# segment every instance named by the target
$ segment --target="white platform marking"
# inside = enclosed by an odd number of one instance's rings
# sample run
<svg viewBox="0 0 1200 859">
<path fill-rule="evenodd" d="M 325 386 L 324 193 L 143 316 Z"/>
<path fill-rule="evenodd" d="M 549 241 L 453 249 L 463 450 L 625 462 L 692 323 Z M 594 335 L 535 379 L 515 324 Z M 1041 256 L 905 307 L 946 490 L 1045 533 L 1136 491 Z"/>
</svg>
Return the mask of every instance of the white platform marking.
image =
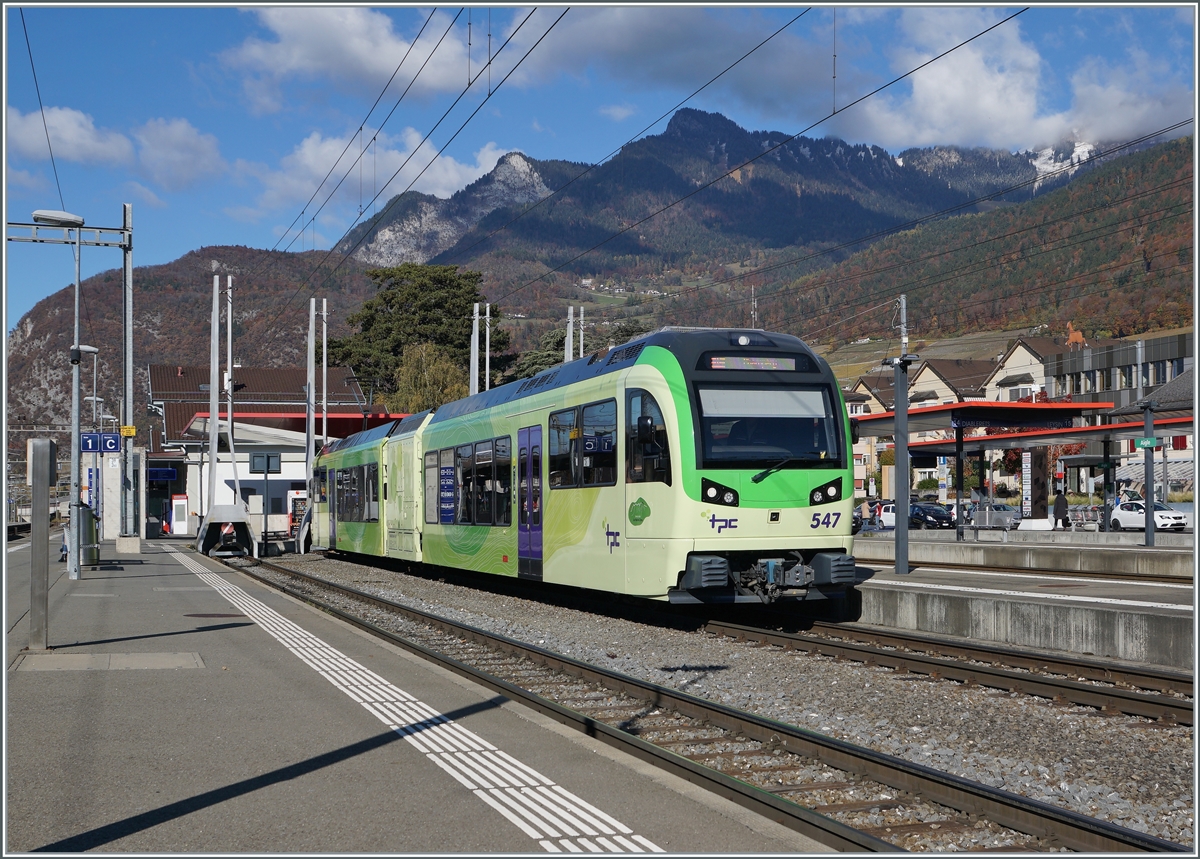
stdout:
<svg viewBox="0 0 1200 859">
<path fill-rule="evenodd" d="M 166 550 L 291 651 L 297 657 L 417 749 L 448 774 L 533 839 L 547 852 L 664 852 L 661 848 L 544 776 L 330 646 L 169 544 Z M 584 836 L 609 835 L 619 842 L 597 836 L 598 847 Z"/>
</svg>

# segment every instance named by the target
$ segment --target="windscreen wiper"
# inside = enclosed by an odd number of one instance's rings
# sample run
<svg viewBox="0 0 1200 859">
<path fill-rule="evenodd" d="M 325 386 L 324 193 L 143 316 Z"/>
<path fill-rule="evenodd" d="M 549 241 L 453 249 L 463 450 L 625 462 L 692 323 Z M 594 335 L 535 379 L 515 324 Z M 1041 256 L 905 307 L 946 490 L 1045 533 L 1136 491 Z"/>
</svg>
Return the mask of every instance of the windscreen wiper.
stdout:
<svg viewBox="0 0 1200 859">
<path fill-rule="evenodd" d="M 798 457 L 791 456 L 755 475 L 751 479 L 753 483 L 759 483 L 773 473 L 778 471 L 788 464 L 798 459 Z"/>
</svg>

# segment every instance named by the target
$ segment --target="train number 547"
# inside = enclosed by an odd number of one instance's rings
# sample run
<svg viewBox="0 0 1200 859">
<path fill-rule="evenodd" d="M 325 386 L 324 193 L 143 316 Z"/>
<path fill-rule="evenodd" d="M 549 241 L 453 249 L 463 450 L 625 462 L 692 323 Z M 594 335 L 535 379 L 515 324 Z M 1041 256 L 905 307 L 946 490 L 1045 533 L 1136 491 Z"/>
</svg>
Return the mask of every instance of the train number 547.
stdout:
<svg viewBox="0 0 1200 859">
<path fill-rule="evenodd" d="M 828 528 L 837 526 L 841 514 L 838 512 L 828 512 L 823 515 L 819 513 L 813 513 L 810 527 L 814 529 L 824 527 Z"/>
</svg>

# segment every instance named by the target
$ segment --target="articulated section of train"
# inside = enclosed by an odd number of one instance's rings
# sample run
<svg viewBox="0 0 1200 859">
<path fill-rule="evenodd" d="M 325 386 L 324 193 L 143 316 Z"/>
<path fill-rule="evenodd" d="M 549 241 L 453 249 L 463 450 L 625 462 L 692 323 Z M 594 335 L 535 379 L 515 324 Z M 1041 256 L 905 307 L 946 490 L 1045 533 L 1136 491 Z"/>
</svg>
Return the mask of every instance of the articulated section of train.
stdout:
<svg viewBox="0 0 1200 859">
<path fill-rule="evenodd" d="M 857 581 L 852 551 L 853 429 L 835 378 L 824 361 L 793 336 L 753 330 L 667 328 L 524 379 L 327 445 L 319 454 L 312 479 L 312 546 L 678 602 L 752 602 L 839 597 Z"/>
</svg>

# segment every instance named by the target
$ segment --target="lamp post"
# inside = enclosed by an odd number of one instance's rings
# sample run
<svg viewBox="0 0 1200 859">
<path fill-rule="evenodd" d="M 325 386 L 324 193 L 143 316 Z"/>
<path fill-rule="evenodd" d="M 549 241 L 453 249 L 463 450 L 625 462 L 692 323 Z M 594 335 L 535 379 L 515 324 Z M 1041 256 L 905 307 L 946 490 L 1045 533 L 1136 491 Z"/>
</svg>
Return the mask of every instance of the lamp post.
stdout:
<svg viewBox="0 0 1200 859">
<path fill-rule="evenodd" d="M 80 578 L 80 507 L 82 503 L 80 496 L 80 452 L 81 442 L 80 419 L 80 386 L 79 365 L 81 358 L 81 351 L 79 347 L 80 321 L 80 259 L 82 242 L 81 229 L 85 222 L 83 217 L 63 211 L 51 210 L 36 210 L 31 216 L 35 223 L 75 230 L 75 270 L 73 335 L 71 343 L 70 360 L 72 367 L 71 436 L 71 463 L 69 511 L 68 578 L 75 581 Z"/>
</svg>

